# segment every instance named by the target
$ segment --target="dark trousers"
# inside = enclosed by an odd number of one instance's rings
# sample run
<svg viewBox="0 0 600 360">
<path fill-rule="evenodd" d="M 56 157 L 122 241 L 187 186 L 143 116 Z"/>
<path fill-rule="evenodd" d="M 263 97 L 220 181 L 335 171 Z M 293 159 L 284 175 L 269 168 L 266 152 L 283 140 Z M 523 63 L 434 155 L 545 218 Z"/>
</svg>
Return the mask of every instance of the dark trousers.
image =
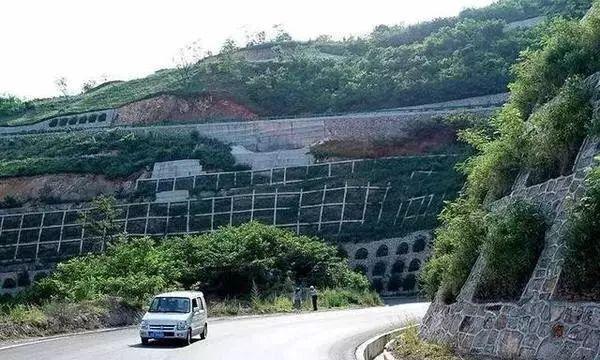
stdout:
<svg viewBox="0 0 600 360">
<path fill-rule="evenodd" d="M 316 295 L 312 295 L 311 297 L 313 309 L 313 311 L 317 311 L 318 309 L 317 304 L 317 300 L 318 296 Z"/>
</svg>

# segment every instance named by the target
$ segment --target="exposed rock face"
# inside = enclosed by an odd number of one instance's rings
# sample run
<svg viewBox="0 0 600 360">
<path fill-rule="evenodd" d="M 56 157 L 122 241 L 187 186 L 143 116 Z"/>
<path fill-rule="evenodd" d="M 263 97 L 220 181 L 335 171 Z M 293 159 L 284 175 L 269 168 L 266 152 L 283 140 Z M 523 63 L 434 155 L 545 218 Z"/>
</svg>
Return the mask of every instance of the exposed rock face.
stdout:
<svg viewBox="0 0 600 360">
<path fill-rule="evenodd" d="M 155 97 L 135 102 L 125 105 L 118 109 L 118 117 L 114 125 L 151 124 L 167 121 L 174 122 L 179 122 L 217 119 L 245 119 L 250 120 L 256 118 L 256 114 L 246 107 L 231 100 L 214 97 L 210 95 L 202 96 L 191 98 L 184 98 L 171 95 L 160 95 Z"/>
<path fill-rule="evenodd" d="M 130 192 L 135 186 L 135 176 L 128 179 L 109 179 L 102 175 L 60 174 L 54 175 L 46 175 L 8 178 L 0 179 L 0 200 L 7 196 L 11 196 L 21 201 L 48 200 L 66 202 L 75 202 L 88 201 L 97 196 L 103 194 L 114 194 L 120 192 Z"/>
</svg>

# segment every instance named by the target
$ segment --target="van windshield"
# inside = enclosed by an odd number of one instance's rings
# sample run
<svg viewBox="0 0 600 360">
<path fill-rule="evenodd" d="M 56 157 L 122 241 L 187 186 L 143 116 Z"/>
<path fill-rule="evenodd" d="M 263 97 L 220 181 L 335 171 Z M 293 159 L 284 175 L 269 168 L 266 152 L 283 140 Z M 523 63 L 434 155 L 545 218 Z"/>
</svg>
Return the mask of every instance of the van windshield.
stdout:
<svg viewBox="0 0 600 360">
<path fill-rule="evenodd" d="M 190 301 L 188 298 L 172 297 L 157 297 L 152 300 L 152 302 L 148 311 L 151 312 L 177 313 L 190 313 Z"/>
</svg>

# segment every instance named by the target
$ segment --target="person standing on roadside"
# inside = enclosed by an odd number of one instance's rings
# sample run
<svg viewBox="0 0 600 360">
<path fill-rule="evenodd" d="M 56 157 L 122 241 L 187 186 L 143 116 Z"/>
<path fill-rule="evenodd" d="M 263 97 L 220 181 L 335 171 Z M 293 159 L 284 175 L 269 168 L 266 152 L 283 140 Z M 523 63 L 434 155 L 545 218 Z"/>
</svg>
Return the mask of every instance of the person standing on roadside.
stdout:
<svg viewBox="0 0 600 360">
<path fill-rule="evenodd" d="M 311 298 L 312 301 L 313 311 L 317 311 L 318 309 L 317 301 L 318 299 L 318 294 L 316 289 L 314 286 L 310 286 L 309 294 Z"/>
<path fill-rule="evenodd" d="M 300 287 L 296 287 L 293 294 L 293 305 L 294 309 L 298 312 L 301 310 L 302 304 L 302 292 Z"/>
</svg>

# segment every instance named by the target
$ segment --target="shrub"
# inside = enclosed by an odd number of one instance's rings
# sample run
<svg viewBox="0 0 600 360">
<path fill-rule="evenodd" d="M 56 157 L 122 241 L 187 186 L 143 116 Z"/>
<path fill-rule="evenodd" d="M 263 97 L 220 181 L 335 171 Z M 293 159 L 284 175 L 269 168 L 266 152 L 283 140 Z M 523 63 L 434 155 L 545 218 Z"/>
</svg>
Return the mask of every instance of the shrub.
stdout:
<svg viewBox="0 0 600 360">
<path fill-rule="evenodd" d="M 21 207 L 23 203 L 21 201 L 14 197 L 9 195 L 4 196 L 4 200 L 0 202 L 0 208 L 14 208 Z"/>
<path fill-rule="evenodd" d="M 592 118 L 592 108 L 590 102 L 590 95 L 583 82 L 579 77 L 568 79 L 557 96 L 534 113 L 529 120 L 528 125 L 531 129 L 528 135 L 527 166 L 537 172 L 538 178 L 533 182 L 541 182 L 549 178 L 570 173 L 574 159 L 587 132 Z"/>
<path fill-rule="evenodd" d="M 402 279 L 400 275 L 398 274 L 392 274 L 392 275 L 388 281 L 387 286 L 387 290 L 391 292 L 394 292 L 399 290 L 402 286 Z"/>
<path fill-rule="evenodd" d="M 120 297 L 129 303 L 140 306 L 152 295 L 167 289 L 182 286 L 188 288 L 199 287 L 208 293 L 226 296 L 239 295 L 247 296 L 254 285 L 267 296 L 274 294 L 291 292 L 294 283 L 312 285 L 322 288 L 341 288 L 360 291 L 367 290 L 369 286 L 366 277 L 351 270 L 344 259 L 338 257 L 336 248 L 314 238 L 299 236 L 284 230 L 255 223 L 249 223 L 238 227 L 228 227 L 209 234 L 170 239 L 160 244 L 147 237 L 121 241 L 110 247 L 105 254 L 79 257 L 60 264 L 52 275 L 36 283 L 23 297 L 29 301 L 38 302 L 51 297 L 76 301 L 99 299 L 107 295 Z"/>
<path fill-rule="evenodd" d="M 170 240 L 169 244 L 188 265 L 181 279 L 184 286 L 199 284 L 203 289 L 223 295 L 236 295 L 248 293 L 254 282 L 260 288 L 267 292 L 285 283 L 289 277 L 295 282 L 325 288 L 341 287 L 345 288 L 368 289 L 368 283 L 365 277 L 351 270 L 344 259 L 338 257 L 336 248 L 314 238 L 296 235 L 286 230 L 251 222 L 237 227 L 224 227 L 213 233 Z"/>
<path fill-rule="evenodd" d="M 416 287 L 417 281 L 416 276 L 413 274 L 409 274 L 403 279 L 402 284 L 402 288 L 406 291 L 410 291 L 415 290 L 415 285 Z"/>
<path fill-rule="evenodd" d="M 109 248 L 105 254 L 99 255 L 90 255 L 73 259 L 59 264 L 53 274 L 35 283 L 27 297 L 38 301 L 52 296 L 73 301 L 90 300 L 99 299 L 106 295 L 121 297 L 130 303 L 139 305 L 144 304 L 148 297 L 170 287 L 174 286 L 174 282 L 180 275 L 181 264 L 179 259 L 170 252 L 168 248 L 156 245 L 154 241 L 148 238 L 138 238 Z"/>
<path fill-rule="evenodd" d="M 33 107 L 32 102 L 25 102 L 14 96 L 0 96 L 0 117 L 5 116 L 11 116 L 19 114 Z"/>
<path fill-rule="evenodd" d="M 597 216 L 600 212 L 600 168 L 596 168 L 587 176 L 587 190 L 585 195 L 571 211 L 568 222 L 568 232 L 566 237 L 567 249 L 565 256 L 565 261 L 561 275 L 561 281 L 560 291 L 562 297 L 580 299 L 588 299 L 596 301 L 600 299 L 600 260 L 600 217 Z"/>
<path fill-rule="evenodd" d="M 485 262 L 485 267 L 475 293 L 476 299 L 484 301 L 489 300 L 498 301 L 513 300 L 520 295 L 531 275 L 544 244 L 544 237 L 546 228 L 544 217 L 531 205 L 521 201 L 516 201 L 505 208 L 491 214 L 486 218 L 487 234 L 482 249 L 483 258 Z"/>
<path fill-rule="evenodd" d="M 426 263 L 420 275 L 420 281 L 425 292 L 430 298 L 434 297 L 438 289 L 442 288 L 442 298 L 447 302 L 453 302 L 466 280 L 479 254 L 479 248 L 486 234 L 485 223 L 485 212 L 462 198 L 447 205 L 440 215 L 442 226 L 436 230 L 436 239 L 432 258 Z"/>
<path fill-rule="evenodd" d="M 30 285 L 31 285 L 31 281 L 29 273 L 27 271 L 23 271 L 18 274 L 17 281 L 17 286 L 22 287 L 26 287 Z"/>
</svg>

